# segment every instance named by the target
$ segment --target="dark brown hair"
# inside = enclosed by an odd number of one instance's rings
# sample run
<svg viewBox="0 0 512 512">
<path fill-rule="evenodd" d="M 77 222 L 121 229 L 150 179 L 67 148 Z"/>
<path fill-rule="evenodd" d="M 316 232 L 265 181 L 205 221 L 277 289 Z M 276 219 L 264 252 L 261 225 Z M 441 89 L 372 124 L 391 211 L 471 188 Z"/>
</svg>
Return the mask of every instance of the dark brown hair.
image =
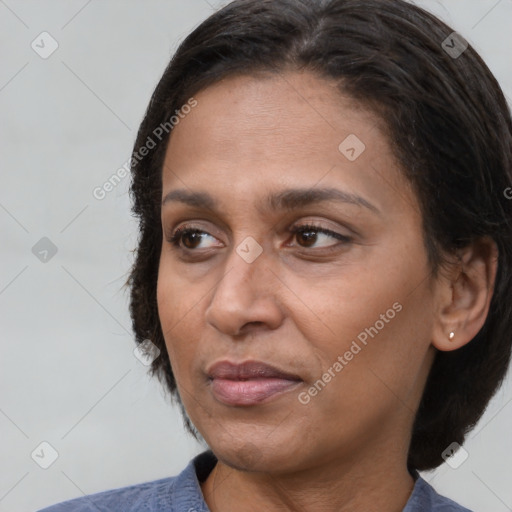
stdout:
<svg viewBox="0 0 512 512">
<path fill-rule="evenodd" d="M 506 375 L 511 353 L 512 311 L 512 202 L 504 196 L 512 181 L 512 123 L 506 100 L 492 73 L 471 46 L 466 49 L 448 26 L 423 9 L 401 0 L 236 0 L 209 17 L 181 43 L 153 93 L 135 143 L 130 192 L 140 231 L 133 267 L 126 283 L 131 292 L 130 312 L 137 343 L 149 338 L 162 352 L 151 366 L 152 375 L 157 375 L 180 405 L 188 431 L 197 436 L 179 398 L 158 315 L 156 291 L 162 236 L 160 212 L 163 162 L 171 130 L 169 122 L 198 91 L 234 74 L 281 73 L 287 70 L 308 70 L 338 83 L 340 91 L 375 112 L 385 125 L 390 144 L 403 172 L 413 186 L 422 208 L 425 244 L 434 276 L 447 255 L 485 235 L 491 237 L 499 248 L 499 262 L 495 289 L 486 323 L 474 339 L 457 351 L 437 352 L 414 423 L 408 459 L 409 469 L 428 470 L 443 462 L 441 454 L 453 441 L 462 444 L 468 431 L 475 425 Z M 141 149 L 149 147 L 149 139 L 159 142 L 141 158 Z M 463 54 L 456 55 L 446 50 L 459 47 Z"/>
</svg>

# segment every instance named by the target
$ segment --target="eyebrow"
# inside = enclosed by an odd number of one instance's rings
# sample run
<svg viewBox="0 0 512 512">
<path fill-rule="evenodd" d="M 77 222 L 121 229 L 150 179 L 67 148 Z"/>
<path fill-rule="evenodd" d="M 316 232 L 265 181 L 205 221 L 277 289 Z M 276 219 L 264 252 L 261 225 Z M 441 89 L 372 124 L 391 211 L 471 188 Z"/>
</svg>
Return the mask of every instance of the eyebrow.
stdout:
<svg viewBox="0 0 512 512">
<path fill-rule="evenodd" d="M 267 197 L 263 208 L 271 211 L 286 210 L 291 210 L 317 203 L 329 201 L 333 201 L 351 204 L 367 208 L 374 213 L 381 214 L 380 210 L 366 199 L 355 194 L 332 188 L 323 188 L 321 189 L 288 189 L 272 194 Z M 192 192 L 182 189 L 178 189 L 170 192 L 165 196 L 162 202 L 162 206 L 171 202 L 179 202 L 193 207 L 212 210 L 218 210 L 219 203 L 209 194 L 205 192 Z"/>
</svg>

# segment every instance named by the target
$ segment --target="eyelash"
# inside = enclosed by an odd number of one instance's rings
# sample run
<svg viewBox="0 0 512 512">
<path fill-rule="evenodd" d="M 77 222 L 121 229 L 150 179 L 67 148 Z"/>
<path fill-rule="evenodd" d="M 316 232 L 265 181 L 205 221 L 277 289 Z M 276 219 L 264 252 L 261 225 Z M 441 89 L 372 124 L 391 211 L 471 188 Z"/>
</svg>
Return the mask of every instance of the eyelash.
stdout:
<svg viewBox="0 0 512 512">
<path fill-rule="evenodd" d="M 288 231 L 294 236 L 298 233 L 302 232 L 313 231 L 319 233 L 324 234 L 341 241 L 341 243 L 348 243 L 352 241 L 351 237 L 347 236 L 313 224 L 307 224 L 297 225 Z M 192 252 L 196 249 L 185 249 L 180 246 L 181 239 L 184 234 L 205 234 L 210 235 L 207 232 L 194 228 L 184 226 L 176 230 L 168 239 L 168 240 L 175 248 L 184 252 Z M 321 248 L 325 251 L 336 250 L 340 244 L 335 244 L 333 247 Z M 303 247 L 303 249 L 308 249 L 307 247 Z"/>
</svg>

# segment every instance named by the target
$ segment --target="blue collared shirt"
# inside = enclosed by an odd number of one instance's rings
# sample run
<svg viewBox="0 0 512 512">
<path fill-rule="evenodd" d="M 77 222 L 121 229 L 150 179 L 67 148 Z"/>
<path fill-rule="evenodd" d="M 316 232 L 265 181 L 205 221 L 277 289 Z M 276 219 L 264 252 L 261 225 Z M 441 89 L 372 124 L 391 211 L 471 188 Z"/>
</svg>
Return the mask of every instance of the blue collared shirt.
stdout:
<svg viewBox="0 0 512 512">
<path fill-rule="evenodd" d="M 194 457 L 179 475 L 145 483 L 107 491 L 71 500 L 43 509 L 37 512 L 210 512 L 202 493 L 200 482 L 204 481 L 215 465 L 217 460 L 211 451 L 206 451 Z M 472 512 L 447 498 L 441 496 L 423 479 L 416 472 L 414 489 L 405 507 L 402 512 Z"/>
</svg>

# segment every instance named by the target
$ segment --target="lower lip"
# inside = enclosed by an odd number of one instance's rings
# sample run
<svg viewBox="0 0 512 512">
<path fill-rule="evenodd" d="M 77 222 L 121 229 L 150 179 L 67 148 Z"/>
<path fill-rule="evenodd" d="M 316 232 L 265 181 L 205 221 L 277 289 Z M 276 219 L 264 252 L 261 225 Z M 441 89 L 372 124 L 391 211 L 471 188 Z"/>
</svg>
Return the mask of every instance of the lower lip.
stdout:
<svg viewBox="0 0 512 512">
<path fill-rule="evenodd" d="M 225 404 L 230 405 L 248 406 L 270 401 L 285 392 L 297 387 L 303 381 L 294 381 L 277 378 L 262 378 L 242 381 L 216 378 L 211 381 L 211 389 L 214 396 L 217 400 Z"/>
</svg>

